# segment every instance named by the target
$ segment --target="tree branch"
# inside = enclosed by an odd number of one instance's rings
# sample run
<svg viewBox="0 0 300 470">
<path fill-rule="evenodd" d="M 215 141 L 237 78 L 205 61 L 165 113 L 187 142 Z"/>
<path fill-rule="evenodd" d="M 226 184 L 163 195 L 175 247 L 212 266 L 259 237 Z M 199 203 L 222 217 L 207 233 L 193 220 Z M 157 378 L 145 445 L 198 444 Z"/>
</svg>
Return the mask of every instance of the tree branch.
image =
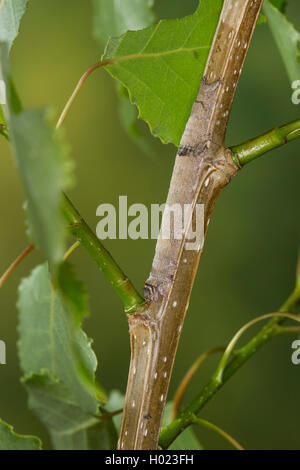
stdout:
<svg viewBox="0 0 300 470">
<path fill-rule="evenodd" d="M 284 126 L 276 128 L 265 134 L 250 140 L 245 143 L 235 146 L 230 149 L 232 158 L 235 164 L 239 168 L 241 168 L 247 164 L 260 157 L 266 153 L 287 143 L 300 137 L 300 120 L 296 120 Z"/>
<path fill-rule="evenodd" d="M 228 433 L 219 427 L 212 423 L 206 420 L 198 418 L 194 415 L 192 418 L 192 424 L 196 424 L 211 430 L 215 432 L 225 439 L 226 440 L 237 450 L 245 450 L 236 439 L 235 439 Z"/>
<path fill-rule="evenodd" d="M 180 408 L 183 398 L 189 384 L 197 371 L 204 361 L 210 356 L 218 352 L 224 352 L 226 348 L 222 347 L 216 347 L 202 354 L 192 365 L 185 375 L 180 384 L 177 390 L 173 400 L 173 404 L 171 416 L 171 421 L 173 421 L 176 417 Z"/>
<path fill-rule="evenodd" d="M 280 316 L 280 313 L 285 314 L 288 312 L 295 312 L 300 303 L 300 287 L 298 284 L 291 295 L 279 310 L 279 315 L 274 318 L 248 343 L 234 354 L 232 359 L 226 367 L 222 375 L 222 381 L 215 380 L 215 373 L 206 386 L 202 389 L 200 393 L 180 414 L 176 419 L 162 430 L 159 444 L 163 449 L 167 449 L 180 433 L 193 422 L 193 415 L 198 414 L 207 402 L 211 399 L 239 368 L 251 358 L 255 353 L 272 339 L 282 333 L 281 323 L 285 320 L 284 316 Z"/>
<path fill-rule="evenodd" d="M 262 4 L 262 0 L 225 0 L 197 99 L 194 105 L 181 142 L 176 159 L 167 200 L 167 208 L 177 204 L 183 211 L 186 204 L 193 208 L 193 214 L 184 228 L 181 241 L 174 238 L 174 232 L 168 240 L 159 236 L 150 276 L 145 285 L 145 295 L 148 302 L 140 311 L 128 317 L 129 321 L 132 354 L 123 416 L 118 448 L 123 450 L 149 450 L 157 448 L 162 418 L 175 357 L 191 293 L 203 247 L 202 240 L 194 250 L 189 249 L 187 245 L 189 231 L 196 221 L 197 208 L 202 204 L 204 208 L 204 231 L 206 235 L 214 206 L 220 193 L 238 171 L 230 156 L 230 151 L 223 146 L 227 124 L 240 73 L 242 69 L 259 12 Z M 169 223 L 167 215 L 162 219 L 162 227 Z"/>
<path fill-rule="evenodd" d="M 116 292 L 122 301 L 126 312 L 128 313 L 132 313 L 141 308 L 145 301 L 136 290 L 128 278 L 121 269 L 111 255 L 105 248 L 78 212 L 65 194 L 63 194 L 62 212 L 69 226 L 71 232 L 90 255 Z"/>
<path fill-rule="evenodd" d="M 15 260 L 6 271 L 2 276 L 0 279 L 0 288 L 2 287 L 4 283 L 8 278 L 11 274 L 22 261 L 27 257 L 30 252 L 34 250 L 34 245 L 32 244 L 30 244 Z"/>
</svg>

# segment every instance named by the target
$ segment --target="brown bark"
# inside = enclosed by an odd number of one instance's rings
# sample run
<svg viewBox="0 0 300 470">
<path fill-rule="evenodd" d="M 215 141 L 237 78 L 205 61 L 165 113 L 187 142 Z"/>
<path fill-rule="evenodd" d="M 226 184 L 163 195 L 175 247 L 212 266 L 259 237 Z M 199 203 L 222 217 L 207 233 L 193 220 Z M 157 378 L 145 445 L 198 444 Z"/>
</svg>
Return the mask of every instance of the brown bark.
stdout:
<svg viewBox="0 0 300 470">
<path fill-rule="evenodd" d="M 159 237 L 150 276 L 145 285 L 145 295 L 148 303 L 137 313 L 128 316 L 130 332 L 132 355 L 122 424 L 119 442 L 119 449 L 157 449 L 161 423 L 177 348 L 203 246 L 196 250 L 187 250 L 186 245 L 188 229 L 187 225 L 181 240 L 165 240 Z M 184 204 L 191 204 L 194 209 L 197 204 L 204 204 L 204 229 L 206 233 L 214 206 L 221 191 L 238 171 L 231 159 L 229 150 L 224 147 L 224 140 L 229 114 L 239 78 L 259 12 L 262 4 L 262 0 L 225 0 L 219 23 L 206 67 L 199 94 L 186 127 L 176 159 L 167 200 L 167 205 L 180 204 L 183 209 Z M 195 223 L 195 211 L 192 222 Z"/>
</svg>

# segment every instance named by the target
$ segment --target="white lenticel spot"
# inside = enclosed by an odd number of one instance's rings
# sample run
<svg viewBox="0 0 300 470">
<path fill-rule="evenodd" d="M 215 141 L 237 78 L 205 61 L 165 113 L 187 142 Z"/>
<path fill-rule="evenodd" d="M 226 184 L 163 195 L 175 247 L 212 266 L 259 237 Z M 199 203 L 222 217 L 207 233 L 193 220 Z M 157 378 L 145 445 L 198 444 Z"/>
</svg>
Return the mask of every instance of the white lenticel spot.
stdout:
<svg viewBox="0 0 300 470">
<path fill-rule="evenodd" d="M 132 407 L 134 408 L 136 404 L 134 399 L 132 402 Z"/>
<path fill-rule="evenodd" d="M 157 379 L 158 375 L 157 371 L 156 373 L 155 371 L 154 377 L 155 381 Z"/>
<path fill-rule="evenodd" d="M 185 257 L 183 260 L 184 265 L 185 264 L 187 264 L 187 259 Z"/>
<path fill-rule="evenodd" d="M 144 437 L 147 437 L 148 432 L 147 428 L 144 432 Z"/>
<path fill-rule="evenodd" d="M 174 301 L 172 304 L 173 307 L 175 308 L 177 305 L 177 301 Z"/>
<path fill-rule="evenodd" d="M 165 355 L 163 358 L 163 362 L 166 363 L 167 361 L 167 357 Z"/>
<path fill-rule="evenodd" d="M 167 372 L 164 372 L 163 377 L 166 378 L 167 378 Z"/>
<path fill-rule="evenodd" d="M 160 401 L 163 402 L 164 398 L 164 395 L 161 395 L 160 397 Z"/>
<path fill-rule="evenodd" d="M 208 187 L 210 179 L 209 176 L 205 181 L 204 186 L 207 187 Z"/>
</svg>

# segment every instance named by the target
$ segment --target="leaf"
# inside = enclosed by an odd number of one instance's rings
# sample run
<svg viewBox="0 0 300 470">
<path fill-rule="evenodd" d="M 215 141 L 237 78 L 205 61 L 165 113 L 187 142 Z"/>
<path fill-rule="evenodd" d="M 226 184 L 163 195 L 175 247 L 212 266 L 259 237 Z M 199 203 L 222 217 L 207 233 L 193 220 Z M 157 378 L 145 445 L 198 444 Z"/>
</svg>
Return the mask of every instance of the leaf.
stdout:
<svg viewBox="0 0 300 470">
<path fill-rule="evenodd" d="M 110 432 L 110 442 L 114 442 L 116 438 L 112 424 L 105 420 L 102 421 L 97 398 L 103 398 L 103 393 L 95 382 L 95 373 L 97 366 L 97 359 L 91 347 L 91 342 L 80 327 L 83 318 L 87 311 L 86 295 L 81 284 L 75 279 L 73 270 L 68 266 L 59 274 L 57 283 L 64 294 L 50 281 L 47 266 L 44 264 L 34 269 L 30 276 L 22 281 L 19 290 L 18 308 L 19 312 L 19 340 L 18 345 L 21 367 L 25 375 L 24 383 L 30 395 L 29 404 L 48 428 L 56 448 L 86 448 L 91 439 L 101 449 L 103 445 L 95 437 L 96 430 L 102 428 L 101 432 L 110 427 L 114 432 Z"/>
<path fill-rule="evenodd" d="M 203 450 L 203 448 L 191 427 L 188 427 L 183 431 L 171 445 L 168 450 Z M 172 409 L 172 402 L 166 403 L 165 413 L 163 419 L 163 426 L 166 426 L 169 422 Z"/>
<path fill-rule="evenodd" d="M 27 201 L 28 217 L 31 236 L 35 244 L 42 248 L 51 265 L 56 265 L 61 261 L 65 248 L 65 224 L 60 210 L 62 191 L 71 186 L 71 163 L 69 159 L 69 150 L 63 138 L 61 131 L 56 131 L 52 122 L 49 111 L 45 110 L 26 110 L 18 114 L 10 113 L 10 124 L 11 136 L 17 165 Z"/>
<path fill-rule="evenodd" d="M 39 374 L 33 374 L 22 380 L 29 393 L 29 407 L 34 410 L 44 424 L 49 430 L 55 450 L 103 450 L 112 449 L 116 446 L 117 436 L 112 420 L 110 419 L 101 420 L 101 417 L 87 413 L 70 397 L 70 393 L 63 383 L 46 371 Z"/>
<path fill-rule="evenodd" d="M 152 9 L 154 0 L 122 0 L 122 3 L 118 0 L 93 0 L 94 8 L 94 25 L 93 29 L 95 37 L 101 46 L 104 46 L 110 36 L 119 36 L 129 30 L 139 30 L 153 24 L 155 20 L 155 16 Z M 146 154 L 151 155 L 151 150 L 143 137 L 137 125 L 137 110 L 130 102 L 128 92 L 124 87 L 119 85 L 117 89 L 120 100 L 119 105 L 119 115 L 122 126 L 129 135 L 135 142 Z"/>
<path fill-rule="evenodd" d="M 270 0 L 270 3 L 274 5 L 279 11 L 284 12 L 286 8 L 287 4 L 287 0 Z"/>
<path fill-rule="evenodd" d="M 104 45 L 111 36 L 119 36 L 128 30 L 139 30 L 148 26 L 154 22 L 155 18 L 154 14 L 152 10 L 154 0 L 93 0 L 94 10 L 94 35 L 97 40 Z"/>
<path fill-rule="evenodd" d="M 52 113 L 48 109 L 22 111 L 20 101 L 9 76 L 8 67 L 8 49 L 6 43 L 0 43 L 0 76 L 6 84 L 7 96 L 7 104 L 5 108 L 5 117 L 8 124 L 10 137 L 13 147 L 16 163 L 25 194 L 28 213 L 28 221 L 29 233 L 35 245 L 41 247 L 51 266 L 55 268 L 61 261 L 65 248 L 65 225 L 61 210 L 62 191 L 70 187 L 72 180 L 71 175 L 72 163 L 69 157 L 69 148 L 63 137 L 62 130 L 56 130 L 51 117 Z"/>
<path fill-rule="evenodd" d="M 166 143 L 171 142 L 178 146 L 197 95 L 209 52 L 214 36 L 224 0 L 202 0 L 197 10 L 193 15 L 177 20 L 162 20 L 156 26 L 152 26 L 140 31 L 125 33 L 122 37 L 109 40 L 103 59 L 111 59 L 114 63 L 106 67 L 107 71 L 127 88 L 132 102 L 138 106 L 139 112 L 139 117 L 147 122 L 152 133 Z"/>
<path fill-rule="evenodd" d="M 11 47 L 19 32 L 20 23 L 23 16 L 26 10 L 28 0 L 0 0 L 0 42 L 6 42 L 10 51 Z"/>
<path fill-rule="evenodd" d="M 0 419 L 0 450 L 41 450 L 41 442 L 38 438 L 31 436 L 26 436 L 15 433 L 13 427 L 9 425 Z"/>
<path fill-rule="evenodd" d="M 299 47 L 300 41 L 300 34 L 288 20 L 285 15 L 280 12 L 275 6 L 271 4 L 269 0 L 264 1 L 263 10 L 276 43 L 281 55 L 290 80 L 292 82 L 299 80 L 300 74 L 300 51 Z"/>
<path fill-rule="evenodd" d="M 263 24 L 267 22 L 265 21 L 267 21 L 265 16 L 264 15 L 260 13 L 260 14 L 257 21 L 257 25 Z"/>
<path fill-rule="evenodd" d="M 140 149 L 146 154 L 151 157 L 153 153 L 150 146 L 142 134 L 138 126 L 138 115 L 137 108 L 130 101 L 128 93 L 126 88 L 119 84 L 118 94 L 120 99 L 119 104 L 119 115 L 120 121 L 124 129 Z"/>
<path fill-rule="evenodd" d="M 121 392 L 117 390 L 114 390 L 110 392 L 108 400 L 106 404 L 105 405 L 105 410 L 110 413 L 114 413 L 114 412 L 118 411 L 124 407 L 125 400 L 125 396 Z M 118 433 L 120 432 L 122 417 L 122 413 L 119 414 L 113 417 L 113 422 L 114 420 L 115 427 Z"/>
<path fill-rule="evenodd" d="M 20 23 L 23 16 L 26 10 L 28 0 L 4 0 L 0 2 L 0 42 L 4 42 L 7 44 L 8 52 L 9 53 L 13 43 L 17 36 L 19 32 Z M 2 107 L 0 103 L 0 134 L 7 138 L 7 128 Z"/>
</svg>

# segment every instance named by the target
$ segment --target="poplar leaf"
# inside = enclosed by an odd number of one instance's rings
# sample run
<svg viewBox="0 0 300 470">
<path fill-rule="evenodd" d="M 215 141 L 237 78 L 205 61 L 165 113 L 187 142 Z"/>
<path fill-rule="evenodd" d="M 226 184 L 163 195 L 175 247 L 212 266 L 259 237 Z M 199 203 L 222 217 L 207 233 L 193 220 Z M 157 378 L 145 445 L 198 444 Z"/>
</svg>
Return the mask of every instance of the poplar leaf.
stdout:
<svg viewBox="0 0 300 470">
<path fill-rule="evenodd" d="M 148 26 L 154 22 L 155 18 L 152 8 L 153 6 L 154 0 L 93 0 L 94 12 L 94 36 L 104 45 L 111 36 L 119 36 L 128 30 L 139 30 Z"/>
<path fill-rule="evenodd" d="M 178 146 L 198 92 L 209 52 L 214 36 L 224 0 L 202 0 L 197 10 L 193 15 L 177 20 L 162 20 L 158 24 L 140 31 L 129 31 L 119 38 L 109 40 L 103 59 L 109 59 L 114 63 L 106 67 L 107 71 L 124 85 L 128 90 L 131 101 L 136 104 L 139 110 L 139 117 L 147 122 L 152 133 L 166 143 L 171 142 Z"/>
<path fill-rule="evenodd" d="M 68 389 L 63 383 L 47 371 L 43 371 L 39 374 L 33 374 L 22 380 L 29 393 L 29 406 L 38 416 L 45 426 L 49 431 L 53 445 L 56 450 L 108 450 L 116 447 L 117 438 L 117 434 L 112 420 L 108 419 L 101 420 L 100 414 L 94 416 L 84 411 L 77 401 L 72 398 Z"/>
<path fill-rule="evenodd" d="M 94 25 L 93 30 L 95 36 L 102 48 L 110 37 L 120 36 L 128 30 L 139 30 L 149 26 L 155 22 L 155 16 L 152 9 L 154 0 L 93 0 L 94 10 Z M 118 84 L 117 89 L 119 100 L 119 116 L 121 124 L 127 133 L 146 154 L 151 154 L 151 150 L 149 146 L 141 133 L 137 123 L 138 114 L 135 106 L 130 103 L 128 92 L 122 85 Z"/>
<path fill-rule="evenodd" d="M 25 376 L 23 382 L 29 393 L 29 405 L 49 430 L 56 449 L 88 449 L 91 444 L 97 446 L 91 448 L 104 448 L 108 441 L 112 447 L 116 440 L 116 434 L 111 422 L 105 420 L 101 421 L 101 413 L 98 400 L 104 400 L 104 394 L 95 381 L 95 374 L 97 366 L 97 360 L 91 346 L 91 342 L 81 328 L 81 322 L 87 312 L 87 300 L 83 285 L 76 279 L 72 268 L 68 265 L 59 275 L 55 286 L 50 280 L 47 265 L 45 264 L 34 269 L 30 276 L 22 281 L 19 290 L 18 308 L 19 312 L 19 340 L 18 345 L 21 367 Z M 107 435 L 106 444 L 98 437 L 103 434 Z"/>
<path fill-rule="evenodd" d="M 41 441 L 37 437 L 20 435 L 15 432 L 12 426 L 9 425 L 0 419 L 0 450 L 41 450 Z"/>
<path fill-rule="evenodd" d="M 290 81 L 293 82 L 300 79 L 300 51 L 299 47 L 300 43 L 300 34 L 281 11 L 267 0 L 264 3 L 263 9 L 264 13 L 267 18 L 269 26 L 280 53 L 289 77 Z"/>
<path fill-rule="evenodd" d="M 26 10 L 28 0 L 2 0 L 0 3 L 0 43 L 2 42 L 7 44 L 8 54 L 10 51 L 14 41 L 18 35 L 20 26 L 21 20 Z M 6 123 L 2 107 L 0 102 L 0 134 L 7 138 L 8 136 Z"/>
<path fill-rule="evenodd" d="M 52 112 L 48 109 L 39 109 L 22 110 L 20 101 L 9 76 L 8 55 L 7 43 L 0 43 L 0 76 L 6 85 L 7 95 L 7 103 L 5 107 L 5 116 L 9 129 L 9 135 L 13 148 L 16 164 L 25 194 L 28 217 L 27 223 L 30 237 L 36 246 L 41 247 L 52 268 L 59 264 L 65 250 L 65 225 L 61 210 L 62 192 L 70 187 L 72 182 L 72 162 L 69 156 L 69 146 L 65 143 L 62 129 L 56 130 L 52 117 Z"/>
<path fill-rule="evenodd" d="M 19 32 L 20 23 L 23 16 L 26 10 L 28 0 L 0 0 L 0 42 L 6 42 L 10 51 L 11 47 Z"/>
<path fill-rule="evenodd" d="M 270 0 L 270 3 L 274 5 L 279 11 L 284 12 L 286 8 L 287 4 L 287 0 Z"/>
<path fill-rule="evenodd" d="M 200 83 L 214 36 L 224 0 L 201 0 L 199 7 L 193 15 L 177 20 L 162 20 L 158 24 L 139 31 L 125 33 L 122 37 L 109 40 L 103 59 L 111 59 L 114 63 L 106 67 L 108 72 L 128 89 L 131 101 L 136 104 L 139 110 L 139 117 L 147 122 L 153 134 L 166 143 L 171 142 L 178 146 L 200 86 Z"/>
<path fill-rule="evenodd" d="M 42 248 L 51 265 L 58 265 L 62 258 L 65 248 L 65 224 L 60 209 L 62 192 L 71 186 L 71 170 L 72 166 L 69 156 L 69 148 L 65 141 L 61 130 L 56 131 L 48 110 L 25 110 L 18 114 L 12 112 L 9 119 L 11 139 L 13 144 L 15 158 L 26 199 L 30 234 L 35 244 Z"/>
</svg>

